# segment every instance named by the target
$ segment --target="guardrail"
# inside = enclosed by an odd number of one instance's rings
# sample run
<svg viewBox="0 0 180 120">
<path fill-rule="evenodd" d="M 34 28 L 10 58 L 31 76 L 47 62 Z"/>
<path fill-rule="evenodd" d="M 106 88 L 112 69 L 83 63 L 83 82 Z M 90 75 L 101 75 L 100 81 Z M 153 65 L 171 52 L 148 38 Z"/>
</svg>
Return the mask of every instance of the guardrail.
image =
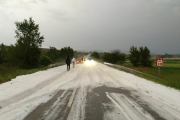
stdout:
<svg viewBox="0 0 180 120">
<path fill-rule="evenodd" d="M 59 65 L 65 64 L 65 62 L 61 62 L 63 63 L 59 63 L 48 65 L 51 67 Z"/>
<path fill-rule="evenodd" d="M 116 67 L 117 67 L 126 71 L 133 73 L 137 73 L 141 75 L 148 76 L 146 77 L 151 77 L 151 78 L 159 80 L 159 78 L 146 74 L 136 70 L 132 69 L 119 65 L 109 63 L 105 62 L 104 63 L 104 64 L 109 65 Z"/>
</svg>

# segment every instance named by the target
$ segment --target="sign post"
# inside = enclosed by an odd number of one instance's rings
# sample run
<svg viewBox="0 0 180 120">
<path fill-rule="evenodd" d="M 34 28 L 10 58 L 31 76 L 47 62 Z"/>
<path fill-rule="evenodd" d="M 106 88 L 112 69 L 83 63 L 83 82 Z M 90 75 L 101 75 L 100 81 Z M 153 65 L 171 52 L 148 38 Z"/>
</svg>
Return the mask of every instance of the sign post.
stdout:
<svg viewBox="0 0 180 120">
<path fill-rule="evenodd" d="M 159 77 L 160 79 L 160 66 L 163 66 L 163 57 L 157 57 L 156 60 L 156 66 L 158 66 Z"/>
</svg>

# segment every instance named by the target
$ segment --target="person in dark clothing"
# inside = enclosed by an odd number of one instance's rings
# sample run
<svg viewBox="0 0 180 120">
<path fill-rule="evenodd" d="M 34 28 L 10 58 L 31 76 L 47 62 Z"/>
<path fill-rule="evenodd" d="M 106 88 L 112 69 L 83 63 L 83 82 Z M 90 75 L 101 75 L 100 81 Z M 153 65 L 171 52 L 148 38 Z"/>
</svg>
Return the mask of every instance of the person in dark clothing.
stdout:
<svg viewBox="0 0 180 120">
<path fill-rule="evenodd" d="M 70 70 L 70 65 L 71 61 L 69 57 L 69 55 L 66 60 L 67 68 L 67 70 Z"/>
</svg>

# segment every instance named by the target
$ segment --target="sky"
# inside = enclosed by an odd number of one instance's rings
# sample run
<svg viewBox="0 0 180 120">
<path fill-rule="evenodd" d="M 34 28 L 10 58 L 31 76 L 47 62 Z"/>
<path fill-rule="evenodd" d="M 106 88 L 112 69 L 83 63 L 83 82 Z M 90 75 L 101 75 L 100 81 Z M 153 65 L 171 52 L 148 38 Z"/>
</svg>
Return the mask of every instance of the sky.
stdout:
<svg viewBox="0 0 180 120">
<path fill-rule="evenodd" d="M 180 0 L 0 0 L 0 43 L 4 43 L 6 45 L 15 44 L 17 39 L 15 37 L 15 31 L 16 29 L 15 22 L 21 22 L 25 19 L 29 19 L 29 17 L 32 17 L 36 24 L 39 24 L 39 31 L 45 38 L 43 44 L 42 42 L 42 47 L 48 47 L 50 46 L 58 48 L 58 49 L 69 46 L 76 50 L 98 50 L 106 52 L 116 49 L 123 51 L 129 51 L 131 45 L 137 47 L 146 46 L 150 49 L 151 53 L 159 54 L 163 54 L 167 53 L 172 54 L 180 54 Z"/>
</svg>

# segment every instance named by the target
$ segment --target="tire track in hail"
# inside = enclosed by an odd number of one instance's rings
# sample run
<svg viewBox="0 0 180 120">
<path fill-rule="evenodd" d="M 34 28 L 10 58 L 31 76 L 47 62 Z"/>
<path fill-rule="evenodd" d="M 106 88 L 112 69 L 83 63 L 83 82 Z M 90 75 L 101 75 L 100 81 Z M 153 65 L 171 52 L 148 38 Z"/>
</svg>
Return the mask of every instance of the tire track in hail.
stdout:
<svg viewBox="0 0 180 120">
<path fill-rule="evenodd" d="M 123 94 L 130 99 L 138 104 L 143 110 L 147 112 L 156 120 L 166 120 L 162 117 L 155 111 L 151 108 L 150 107 L 146 102 L 140 99 L 140 97 L 135 97 L 131 95 L 132 94 L 134 94 L 128 90 L 126 91 L 129 91 L 131 94 Z M 116 82 L 112 76 L 110 76 L 101 69 L 100 68 L 96 68 L 99 73 L 98 72 L 98 76 L 100 73 L 101 75 L 110 77 L 112 80 Z M 139 91 L 133 90 L 133 92 L 137 92 Z M 107 89 L 109 89 L 108 87 Z M 102 72 L 99 72 L 100 71 Z"/>
<path fill-rule="evenodd" d="M 79 77 L 79 74 L 76 75 L 75 78 L 68 80 L 68 81 L 64 81 L 65 82 L 58 86 L 58 88 L 62 87 L 62 86 L 68 86 L 68 84 L 75 80 Z M 20 108 L 21 106 L 19 104 L 16 105 L 15 109 L 11 109 L 12 110 L 4 111 L 4 112 L 0 112 L 0 115 L 2 115 L 14 110 Z M 21 104 L 27 103 L 29 100 L 31 102 L 35 101 L 37 99 L 37 97 L 33 97 L 33 98 L 27 100 L 22 102 L 21 102 Z M 58 89 L 58 91 L 56 90 L 56 91 L 53 91 L 50 93 L 51 95 L 54 94 L 54 92 L 57 93 L 59 90 L 61 90 L 61 89 Z M 51 83 L 53 82 L 57 79 L 54 79 Z M 45 95 L 49 93 L 46 93 L 42 95 Z M 35 91 L 32 94 L 34 93 L 37 92 Z M 19 102 L 19 101 L 16 101 L 16 102 Z M 30 93 L 29 95 L 31 95 Z M 28 97 L 28 95 L 26 97 Z M 50 84 L 47 84 L 50 85 Z M 23 99 L 24 99 L 25 97 Z M 13 103 L 13 101 L 12 102 Z M 78 72 L 79 73 L 79 72 Z M 62 74 L 63 74 L 63 73 Z M 65 76 L 65 75 L 64 75 Z M 58 79 L 58 78 L 57 78 Z M 45 87 L 45 86 L 44 86 Z M 40 97 L 40 96 L 39 96 Z M 15 103 L 15 102 L 14 102 Z M 8 104 L 9 105 L 9 104 Z"/>
</svg>

